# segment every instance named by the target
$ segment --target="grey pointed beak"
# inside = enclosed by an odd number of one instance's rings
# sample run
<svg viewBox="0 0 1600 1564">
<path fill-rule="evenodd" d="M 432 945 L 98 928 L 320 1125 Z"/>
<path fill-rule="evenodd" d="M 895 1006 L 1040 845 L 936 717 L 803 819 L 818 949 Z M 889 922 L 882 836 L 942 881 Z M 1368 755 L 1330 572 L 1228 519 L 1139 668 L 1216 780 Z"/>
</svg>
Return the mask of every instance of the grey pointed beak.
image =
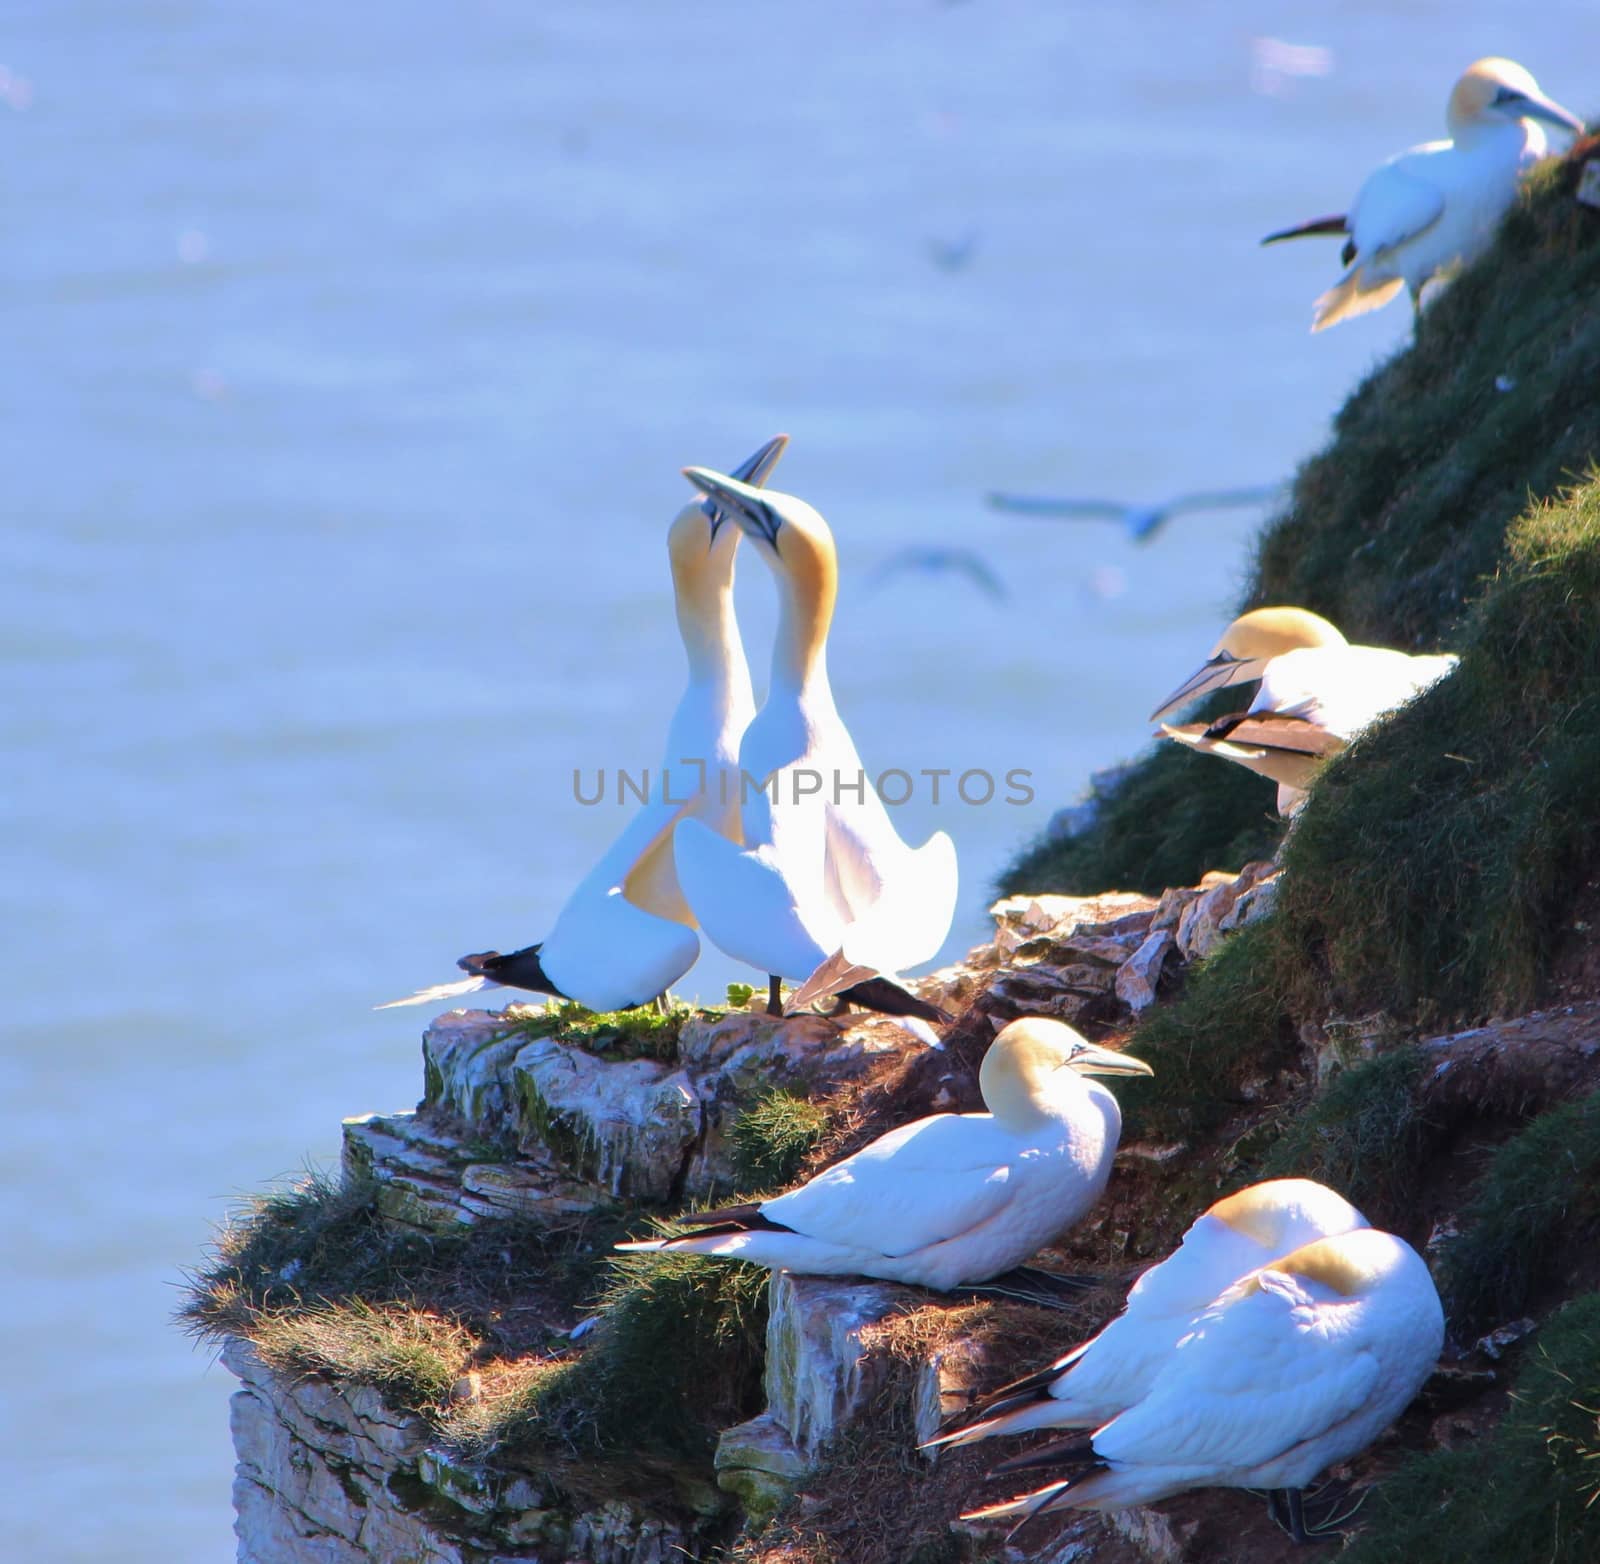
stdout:
<svg viewBox="0 0 1600 1564">
<path fill-rule="evenodd" d="M 1583 134 L 1585 127 L 1584 122 L 1563 106 L 1553 100 L 1538 94 L 1524 93 L 1507 100 L 1506 105 L 1518 117 L 1538 120 L 1577 135 Z"/>
<path fill-rule="evenodd" d="M 755 487 L 736 478 L 701 467 L 690 466 L 682 469 L 684 476 L 712 502 L 724 519 L 731 518 L 748 535 L 775 547 L 779 520 L 769 505 L 762 501 Z"/>
<path fill-rule="evenodd" d="M 785 451 L 789 438 L 787 434 L 779 433 L 766 442 L 753 454 L 731 471 L 731 477 L 755 487 L 763 485 Z M 701 503 L 710 524 L 711 536 L 714 541 L 720 527 L 728 516 L 715 501 L 709 497 Z"/>
<path fill-rule="evenodd" d="M 1240 659 L 1224 652 L 1206 662 L 1183 684 L 1166 697 L 1150 715 L 1149 721 L 1158 721 L 1214 690 L 1260 678 L 1266 659 Z"/>
<path fill-rule="evenodd" d="M 1065 1066 L 1083 1074 L 1129 1077 L 1134 1076 L 1153 1076 L 1155 1072 L 1148 1063 L 1130 1055 L 1088 1043 L 1077 1049 Z"/>
</svg>

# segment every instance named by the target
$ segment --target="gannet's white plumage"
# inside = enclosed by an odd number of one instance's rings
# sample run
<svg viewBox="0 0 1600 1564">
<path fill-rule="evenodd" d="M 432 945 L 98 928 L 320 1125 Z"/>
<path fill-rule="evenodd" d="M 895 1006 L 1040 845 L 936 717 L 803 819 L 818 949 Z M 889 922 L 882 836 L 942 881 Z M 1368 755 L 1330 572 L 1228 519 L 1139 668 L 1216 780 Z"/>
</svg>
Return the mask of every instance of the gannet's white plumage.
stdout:
<svg viewBox="0 0 1600 1564">
<path fill-rule="evenodd" d="M 1452 139 L 1419 145 L 1390 159 L 1366 178 L 1345 218 L 1322 218 L 1267 237 L 1264 243 L 1311 234 L 1349 234 L 1343 253 L 1346 270 L 1336 285 L 1316 300 L 1312 331 L 1379 307 L 1407 287 L 1416 306 L 1426 283 L 1472 261 L 1487 247 L 1516 194 L 1520 177 L 1547 151 L 1548 141 L 1540 122 L 1578 133 L 1584 128 L 1579 118 L 1543 94 L 1530 72 L 1508 59 L 1484 58 L 1471 65 L 1452 89 L 1446 117 Z"/>
<path fill-rule="evenodd" d="M 955 909 L 958 865 L 952 840 L 943 831 L 910 848 L 895 830 L 834 704 L 827 670 L 826 646 L 837 591 L 837 561 L 833 537 L 824 519 L 803 501 L 695 467 L 684 470 L 751 538 L 778 583 L 780 610 L 767 698 L 746 729 L 737 759 L 747 781 L 742 791 L 742 847 L 701 820 L 685 819 L 674 832 L 678 878 L 705 934 L 724 952 L 772 976 L 808 979 L 827 963 L 829 975 L 805 986 L 805 1003 L 833 992 L 872 1002 L 860 988 L 874 973 L 898 989 L 893 973 L 932 957 L 943 943 Z M 881 1009 L 909 1000 L 911 1016 L 933 1011 L 910 998 L 898 1001 L 880 991 Z"/>
<path fill-rule="evenodd" d="M 1142 1398 L 1061 1458 L 1092 1464 L 1090 1470 L 1004 1504 L 973 1512 L 971 1518 L 1028 1517 L 1067 1507 L 1107 1510 L 1148 1503 L 1189 1488 L 1212 1486 L 1298 1491 L 1329 1466 L 1361 1451 L 1400 1415 L 1432 1371 L 1443 1343 L 1444 1321 L 1439 1299 L 1425 1263 L 1401 1238 L 1362 1228 L 1307 1244 L 1236 1282 L 1194 1321 L 1194 1329 L 1178 1343 Z M 1047 1451 L 1003 1464 L 1001 1472 L 1049 1462 Z"/>
<path fill-rule="evenodd" d="M 699 956 L 694 919 L 678 883 L 672 848 L 672 828 L 690 818 L 721 838 L 739 842 L 738 744 L 754 712 L 751 681 L 734 610 L 733 583 L 739 528 L 724 525 L 716 503 L 705 498 L 685 506 L 669 528 L 668 545 L 678 624 L 688 663 L 689 680 L 669 724 L 659 785 L 571 893 L 544 942 L 504 956 L 493 951 L 461 960 L 473 977 L 424 989 L 392 1006 L 449 1000 L 486 988 L 514 986 L 574 999 L 595 1010 L 625 1009 L 646 1003 L 679 979 Z M 753 483 L 764 481 L 788 442 L 782 434 L 767 443 L 738 469 Z"/>
<path fill-rule="evenodd" d="M 984 1056 L 978 1081 L 989 1112 L 933 1115 L 892 1131 L 800 1186 L 771 1200 L 689 1218 L 709 1230 L 689 1236 L 617 1246 L 626 1249 L 683 1251 L 736 1258 L 802 1274 L 861 1275 L 945 1289 L 990 1278 L 1019 1265 L 1080 1219 L 1097 1201 L 1109 1176 L 1120 1132 L 1120 1112 L 1111 1091 L 1084 1076 L 1151 1074 L 1144 1062 L 1090 1044 L 1068 1026 L 1045 1018 L 1024 1018 L 1004 1027 Z"/>
<path fill-rule="evenodd" d="M 1172 1255 L 1143 1273 L 1131 1289 L 1124 1311 L 1098 1334 L 1038 1372 L 999 1389 L 963 1413 L 950 1431 L 929 1443 L 960 1445 L 1002 1434 L 1014 1434 L 1045 1427 L 1099 1427 L 1144 1397 L 1179 1341 L 1202 1312 L 1244 1275 L 1310 1241 L 1367 1226 L 1364 1216 L 1330 1188 L 1306 1179 L 1280 1179 L 1257 1184 L 1218 1201 L 1193 1223 Z"/>
<path fill-rule="evenodd" d="M 1406 703 L 1450 672 L 1459 660 L 1453 654 L 1415 655 L 1384 648 L 1349 644 L 1332 623 L 1304 609 L 1277 607 L 1252 611 L 1232 621 L 1205 664 L 1155 709 L 1152 721 L 1215 689 L 1258 678 L 1261 685 L 1246 711 L 1221 717 L 1208 724 L 1160 725 L 1164 735 L 1189 747 L 1230 759 L 1278 782 L 1280 812 L 1289 813 L 1299 806 L 1317 766 L 1384 714 Z"/>
</svg>

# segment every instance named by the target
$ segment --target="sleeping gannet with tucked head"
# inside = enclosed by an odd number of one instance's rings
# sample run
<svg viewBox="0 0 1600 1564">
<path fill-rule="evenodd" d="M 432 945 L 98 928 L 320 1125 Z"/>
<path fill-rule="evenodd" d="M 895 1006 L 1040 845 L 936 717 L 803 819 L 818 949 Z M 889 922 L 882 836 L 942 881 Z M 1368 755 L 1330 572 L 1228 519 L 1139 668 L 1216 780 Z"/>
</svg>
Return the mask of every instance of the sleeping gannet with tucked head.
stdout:
<svg viewBox="0 0 1600 1564">
<path fill-rule="evenodd" d="M 1409 701 L 1450 672 L 1459 660 L 1453 654 L 1415 655 L 1384 648 L 1349 644 L 1337 629 L 1322 617 L 1294 607 L 1255 610 L 1232 621 L 1207 662 L 1155 709 L 1152 721 L 1215 689 L 1258 678 L 1261 685 L 1247 710 L 1223 716 L 1208 724 L 1161 725 L 1162 734 L 1191 748 L 1230 759 L 1279 783 L 1278 810 L 1286 815 L 1300 807 L 1317 767 L 1385 713 Z"/>
<path fill-rule="evenodd" d="M 1189 1227 L 1176 1251 L 1137 1279 L 1122 1313 L 1098 1334 L 1038 1372 L 1002 1387 L 952 1419 L 948 1429 L 927 1446 L 962 1445 L 990 1437 L 1048 1427 L 1099 1427 L 1144 1397 L 1175 1347 L 1203 1311 L 1244 1275 L 1308 1242 L 1367 1226 L 1364 1216 L 1332 1190 L 1310 1180 L 1291 1178 L 1259 1183 L 1216 1202 Z"/>
<path fill-rule="evenodd" d="M 1423 287 L 1433 278 L 1469 263 L 1487 248 L 1503 216 L 1515 199 L 1520 177 L 1547 151 L 1547 137 L 1537 120 L 1577 134 L 1585 128 L 1579 118 L 1543 94 L 1529 71 L 1509 60 L 1491 57 L 1474 62 L 1454 86 L 1445 115 L 1452 139 L 1419 145 L 1379 166 L 1362 184 L 1348 215 L 1317 219 L 1267 236 L 1263 244 L 1305 235 L 1350 235 L 1340 255 L 1347 269 L 1336 285 L 1316 300 L 1312 331 L 1382 306 L 1406 286 L 1418 311 Z"/>
<path fill-rule="evenodd" d="M 620 1249 L 700 1253 L 735 1258 L 801 1274 L 867 1276 L 943 1290 L 997 1276 L 1021 1264 L 1088 1212 L 1107 1184 L 1120 1133 L 1120 1111 L 1112 1093 L 1085 1075 L 1152 1075 L 1144 1061 L 1091 1044 L 1060 1021 L 1031 1017 L 1011 1022 L 997 1035 L 980 1064 L 979 1087 L 989 1112 L 933 1115 L 894 1130 L 786 1194 L 761 1202 L 677 1219 L 706 1229 L 690 1236 L 617 1245 Z"/>
<path fill-rule="evenodd" d="M 768 695 L 740 743 L 742 846 L 699 819 L 683 819 L 674 836 L 678 879 L 703 931 L 719 949 L 771 976 L 771 1007 L 776 1011 L 778 978 L 804 979 L 801 1004 L 832 995 L 888 1013 L 928 1021 L 946 1017 L 905 990 L 892 974 L 934 956 L 949 931 L 958 890 L 955 848 L 944 831 L 912 850 L 895 830 L 833 702 L 825 649 L 837 590 L 837 560 L 832 534 L 823 518 L 804 501 L 696 467 L 684 472 L 747 533 L 776 579 L 780 608 Z"/>
<path fill-rule="evenodd" d="M 728 525 L 716 502 L 708 497 L 685 506 L 668 529 L 668 549 L 679 626 L 690 677 L 668 728 L 659 794 L 652 795 L 570 895 L 545 941 L 505 955 L 493 951 L 463 957 L 459 963 L 472 977 L 428 988 L 386 1007 L 442 1001 L 487 988 L 510 986 L 576 1000 L 599 1012 L 636 1007 L 661 994 L 694 964 L 700 949 L 694 921 L 677 882 L 671 832 L 681 819 L 693 819 L 713 833 L 739 840 L 737 757 L 740 738 L 754 711 L 751 683 L 733 606 L 734 561 L 741 531 Z M 748 482 L 760 484 L 782 456 L 788 436 L 779 434 L 737 469 Z"/>
<path fill-rule="evenodd" d="M 1217 1486 L 1272 1490 L 1274 1517 L 1285 1518 L 1297 1541 L 1307 1540 L 1300 1492 L 1320 1471 L 1363 1450 L 1400 1415 L 1432 1372 L 1444 1339 L 1443 1311 L 1427 1266 L 1404 1241 L 1388 1233 L 1362 1228 L 1312 1242 L 1254 1271 L 1220 1295 L 1173 1350 L 1141 1399 L 1088 1437 L 1048 1445 L 996 1468 L 999 1473 L 1074 1462 L 1087 1470 L 1015 1500 L 972 1512 L 964 1518 L 1028 1518 L 1068 1507 L 1109 1511 L 1149 1503 L 1188 1489 Z"/>
</svg>

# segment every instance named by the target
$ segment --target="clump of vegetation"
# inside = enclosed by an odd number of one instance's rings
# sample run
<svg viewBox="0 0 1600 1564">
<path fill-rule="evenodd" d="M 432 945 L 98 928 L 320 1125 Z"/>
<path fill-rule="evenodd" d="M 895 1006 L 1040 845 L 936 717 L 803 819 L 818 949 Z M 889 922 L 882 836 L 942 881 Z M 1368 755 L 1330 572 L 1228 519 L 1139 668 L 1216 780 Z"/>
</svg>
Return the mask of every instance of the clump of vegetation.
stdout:
<svg viewBox="0 0 1600 1564">
<path fill-rule="evenodd" d="M 1383 1221 L 1388 1213 L 1403 1211 L 1431 1142 L 1417 1092 L 1423 1061 L 1420 1049 L 1405 1045 L 1341 1071 L 1288 1127 L 1266 1155 L 1261 1176 L 1268 1178 L 1299 1176 L 1315 1179 L 1337 1189 L 1375 1221 Z"/>
<path fill-rule="evenodd" d="M 1344 1564 L 1455 1564 L 1459 1560 L 1493 1560 L 1495 1564 L 1589 1564 L 1600 1552 L 1600 1293 L 1575 1299 L 1544 1325 L 1526 1354 L 1506 1416 L 1491 1435 L 1465 1448 L 1416 1456 L 1379 1485 L 1363 1508 L 1363 1531 L 1339 1557 Z"/>
<path fill-rule="evenodd" d="M 826 1107 L 775 1086 L 762 1092 L 735 1120 L 730 1133 L 735 1146 L 734 1173 L 741 1188 L 777 1191 L 795 1180 L 810 1153 L 825 1139 L 831 1123 Z"/>
<path fill-rule="evenodd" d="M 1459 1218 L 1460 1235 L 1446 1248 L 1441 1269 L 1441 1287 L 1452 1321 L 1459 1324 L 1496 1324 L 1527 1309 L 1541 1283 L 1570 1263 L 1575 1246 L 1586 1245 L 1600 1213 L 1600 1094 L 1593 1094 L 1546 1111 L 1496 1151 Z"/>
<path fill-rule="evenodd" d="M 686 1005 L 674 1004 L 663 1012 L 649 1005 L 631 1010 L 597 1013 L 572 1000 L 552 1001 L 541 1010 L 526 1015 L 517 1021 L 517 1029 L 530 1039 L 548 1038 L 595 1053 L 608 1053 L 617 1057 L 645 1057 L 668 1061 L 676 1059 L 683 1024 L 698 1012 Z"/>
<path fill-rule="evenodd" d="M 1382 742 L 1358 746 L 1325 775 L 1304 818 L 1298 874 L 1307 896 L 1329 891 L 1325 933 L 1362 939 L 1360 910 L 1377 891 L 1379 914 L 1356 969 L 1341 975 L 1378 988 L 1378 958 L 1395 929 L 1407 936 L 1392 998 L 1420 1004 L 1419 976 L 1442 976 L 1448 1004 L 1470 1008 L 1533 992 L 1550 943 L 1550 914 L 1579 855 L 1594 847 L 1569 807 L 1575 784 L 1596 774 L 1596 601 L 1592 573 L 1593 499 L 1542 509 L 1600 455 L 1600 314 L 1591 305 L 1600 284 L 1600 220 L 1571 198 L 1582 164 L 1576 156 L 1539 171 L 1490 252 L 1430 306 L 1413 345 L 1371 375 L 1338 416 L 1334 441 L 1300 471 L 1287 508 L 1265 531 L 1243 607 L 1295 603 L 1327 616 L 1353 639 L 1410 650 L 1460 649 L 1462 616 L 1484 575 L 1502 573 L 1464 638 L 1480 648 L 1418 714 L 1407 713 L 1405 747 L 1385 766 L 1399 723 L 1385 725 Z M 1246 772 L 1160 745 L 1138 763 L 1088 833 L 1063 843 L 1036 843 L 1000 880 L 1005 890 L 1091 892 L 1117 885 L 1154 891 L 1261 853 L 1270 790 Z M 1484 915 L 1503 894 L 1512 926 L 1503 956 L 1493 949 L 1500 917 Z M 1354 789 L 1350 808 L 1328 821 L 1332 787 Z M 1513 660 L 1527 652 L 1533 689 L 1523 688 Z M 1418 872 L 1442 846 L 1447 856 L 1436 876 Z M 1397 873 L 1384 884 L 1387 855 L 1399 850 Z M 1484 942 L 1457 954 L 1454 933 Z M 1484 872 L 1465 879 L 1487 845 Z M 1367 872 L 1336 885 L 1353 864 Z M 1503 821 L 1503 845 L 1488 841 Z"/>
<path fill-rule="evenodd" d="M 1128 1051 L 1150 1063 L 1154 1078 L 1125 1083 L 1120 1094 L 1129 1140 L 1148 1136 L 1182 1138 L 1210 1133 L 1238 1108 L 1240 1088 L 1252 1077 L 1267 1074 L 1286 1058 L 1292 1045 L 1279 998 L 1280 945 L 1276 918 L 1267 918 L 1236 932 L 1191 971 L 1184 990 L 1173 1002 L 1150 1008 L 1128 1044 Z"/>
</svg>

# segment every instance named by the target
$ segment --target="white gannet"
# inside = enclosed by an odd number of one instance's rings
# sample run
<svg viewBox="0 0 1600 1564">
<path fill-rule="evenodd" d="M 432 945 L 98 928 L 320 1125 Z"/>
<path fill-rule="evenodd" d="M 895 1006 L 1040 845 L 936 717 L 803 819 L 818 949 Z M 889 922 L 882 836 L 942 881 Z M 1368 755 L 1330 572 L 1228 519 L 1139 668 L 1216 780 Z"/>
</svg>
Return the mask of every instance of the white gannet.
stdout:
<svg viewBox="0 0 1600 1564">
<path fill-rule="evenodd" d="M 1401 1239 L 1369 1227 L 1307 1243 L 1238 1281 L 1197 1318 L 1138 1402 L 1088 1436 L 1047 1446 L 995 1468 L 999 1473 L 1074 1462 L 1088 1469 L 1015 1500 L 972 1512 L 963 1518 L 1029 1518 L 1063 1508 L 1113 1510 L 1149 1503 L 1191 1488 L 1217 1486 L 1272 1490 L 1273 1515 L 1306 1541 L 1301 1492 L 1321 1471 L 1363 1450 L 1402 1413 L 1434 1368 L 1444 1337 L 1443 1310 L 1425 1262 Z"/>
<path fill-rule="evenodd" d="M 1306 1179 L 1290 1178 L 1259 1183 L 1216 1202 L 1192 1224 L 1171 1256 L 1144 1272 L 1131 1288 L 1124 1311 L 1102 1331 L 1041 1370 L 1002 1387 L 964 1411 L 928 1446 L 961 1445 L 1000 1434 L 1012 1434 L 1045 1427 L 1099 1427 L 1143 1398 L 1180 1339 L 1191 1329 L 1195 1317 L 1245 1274 L 1309 1242 L 1369 1225 L 1363 1215 L 1330 1188 Z"/>
<path fill-rule="evenodd" d="M 668 529 L 668 548 L 678 624 L 688 662 L 689 680 L 668 727 L 659 795 L 654 792 L 570 895 L 544 941 L 509 954 L 486 952 L 463 957 L 458 964 L 472 977 L 434 986 L 380 1008 L 434 1002 L 497 986 L 510 986 L 576 1000 L 598 1012 L 636 1007 L 660 995 L 692 966 L 700 951 L 695 922 L 677 882 L 671 832 L 680 819 L 694 819 L 720 838 L 739 840 L 737 765 L 739 741 L 755 710 L 751 682 L 734 610 L 733 580 L 740 530 L 727 525 L 717 502 L 707 498 L 685 506 Z M 737 469 L 751 483 L 761 484 L 781 457 L 789 437 L 778 434 Z"/>
<path fill-rule="evenodd" d="M 1061 1022 L 1029 1016 L 1004 1027 L 979 1065 L 979 1087 L 989 1112 L 932 1115 L 890 1132 L 792 1191 L 765 1201 L 677 1219 L 706 1229 L 684 1237 L 618 1245 L 621 1249 L 688 1252 L 737 1258 L 800 1274 L 859 1275 L 946 1289 L 987 1279 L 1015 1268 L 1080 1219 L 1097 1202 L 1111 1171 L 1122 1122 L 1115 1096 L 1085 1075 L 1150 1075 L 1144 1061 L 1091 1044 Z"/>
<path fill-rule="evenodd" d="M 1542 93 L 1531 73 L 1510 60 L 1491 57 L 1477 60 L 1453 86 L 1445 116 L 1452 139 L 1421 144 L 1388 160 L 1365 179 L 1347 215 L 1321 218 L 1266 236 L 1264 244 L 1307 235 L 1349 235 L 1340 255 L 1346 269 L 1338 284 L 1315 300 L 1313 332 L 1384 305 L 1405 286 L 1418 312 L 1423 288 L 1432 279 L 1469 263 L 1486 249 L 1516 194 L 1520 177 L 1547 151 L 1547 136 L 1537 120 L 1580 134 L 1583 121 Z"/>
<path fill-rule="evenodd" d="M 720 950 L 770 975 L 771 1010 L 778 1011 L 778 979 L 805 979 L 796 1005 L 832 994 L 883 1012 L 925 1021 L 948 1018 L 904 989 L 892 974 L 934 956 L 949 931 L 958 891 L 955 846 L 942 830 L 914 850 L 896 832 L 833 702 L 825 649 L 837 590 L 837 554 L 828 524 L 811 506 L 793 496 L 768 491 L 696 466 L 684 473 L 745 530 L 776 579 L 780 607 L 768 694 L 740 743 L 742 846 L 699 819 L 683 819 L 674 835 L 678 878 L 703 931 Z"/>
<path fill-rule="evenodd" d="M 1418 695 L 1452 670 L 1459 659 L 1453 654 L 1414 655 L 1384 648 L 1349 644 L 1332 623 L 1303 609 L 1279 607 L 1254 610 L 1232 621 L 1205 664 L 1154 710 L 1152 721 L 1215 689 L 1258 678 L 1261 684 L 1247 711 L 1222 716 L 1208 724 L 1160 725 L 1162 734 L 1191 748 L 1230 759 L 1279 783 L 1278 809 L 1287 815 L 1300 806 L 1318 764 L 1343 748 L 1376 719 Z"/>
<path fill-rule="evenodd" d="M 1023 495 L 991 491 L 986 502 L 994 509 L 1016 514 L 1055 519 L 1108 520 L 1120 523 L 1131 542 L 1145 543 L 1157 534 L 1172 517 L 1185 512 L 1241 508 L 1269 503 L 1286 492 L 1286 485 L 1281 483 L 1233 489 L 1184 493 L 1162 502 L 1143 504 L 1101 499 Z"/>
<path fill-rule="evenodd" d="M 903 572 L 916 571 L 929 575 L 946 574 L 964 577 L 994 601 L 1004 601 L 1009 595 L 1001 579 L 976 551 L 962 548 L 913 546 L 901 550 L 879 565 L 868 581 L 868 590 L 877 590 Z"/>
</svg>

